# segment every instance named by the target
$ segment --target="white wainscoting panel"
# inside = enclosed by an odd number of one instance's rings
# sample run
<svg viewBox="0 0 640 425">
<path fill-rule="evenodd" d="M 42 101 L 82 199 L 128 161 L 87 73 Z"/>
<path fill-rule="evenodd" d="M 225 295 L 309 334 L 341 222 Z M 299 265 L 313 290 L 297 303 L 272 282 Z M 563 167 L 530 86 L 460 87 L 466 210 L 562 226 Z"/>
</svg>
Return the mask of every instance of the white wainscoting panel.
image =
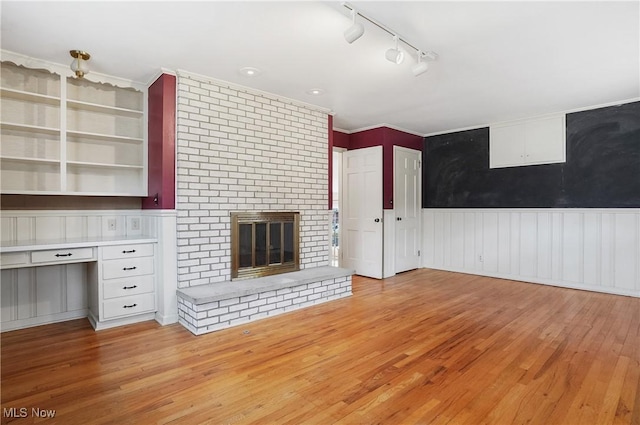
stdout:
<svg viewBox="0 0 640 425">
<path fill-rule="evenodd" d="M 395 210 L 389 209 L 384 209 L 383 212 L 383 278 L 387 278 L 395 275 Z"/>
<path fill-rule="evenodd" d="M 423 209 L 423 267 L 447 270 L 587 290 L 640 297 L 640 209 Z"/>
</svg>

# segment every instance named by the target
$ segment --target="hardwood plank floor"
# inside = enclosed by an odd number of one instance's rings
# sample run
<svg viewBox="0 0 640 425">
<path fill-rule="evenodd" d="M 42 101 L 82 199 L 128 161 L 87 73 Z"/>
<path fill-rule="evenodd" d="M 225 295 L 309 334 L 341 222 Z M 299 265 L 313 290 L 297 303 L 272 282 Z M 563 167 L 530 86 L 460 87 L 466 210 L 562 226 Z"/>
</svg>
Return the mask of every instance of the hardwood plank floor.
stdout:
<svg viewBox="0 0 640 425">
<path fill-rule="evenodd" d="M 421 269 L 380 281 L 355 276 L 353 297 L 197 337 L 178 325 L 162 327 L 153 321 L 95 333 L 85 319 L 3 333 L 1 337 L 1 385 L 2 423 L 117 424 L 625 424 L 640 424 L 640 299 L 559 288 L 425 269 Z M 45 419 L 33 417 L 32 409 L 55 410 L 55 418 Z M 18 415 L 26 410 L 27 418 L 7 417 Z"/>
</svg>

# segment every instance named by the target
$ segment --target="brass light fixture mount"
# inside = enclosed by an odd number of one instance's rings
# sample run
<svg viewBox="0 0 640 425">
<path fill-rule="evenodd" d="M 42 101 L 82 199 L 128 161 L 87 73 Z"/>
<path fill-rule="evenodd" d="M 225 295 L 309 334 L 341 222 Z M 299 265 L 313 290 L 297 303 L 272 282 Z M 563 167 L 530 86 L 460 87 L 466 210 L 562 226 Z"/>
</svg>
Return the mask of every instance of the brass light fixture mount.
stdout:
<svg viewBox="0 0 640 425">
<path fill-rule="evenodd" d="M 70 54 L 74 59 L 71 65 L 71 70 L 75 73 L 78 78 L 83 78 L 89 71 L 88 67 L 86 63 L 90 58 L 90 53 L 80 50 L 70 50 Z"/>
<path fill-rule="evenodd" d="M 85 61 L 90 59 L 90 54 L 86 52 L 79 50 L 71 50 L 70 53 L 71 56 L 75 59 L 81 58 L 82 60 L 86 60 Z"/>
</svg>

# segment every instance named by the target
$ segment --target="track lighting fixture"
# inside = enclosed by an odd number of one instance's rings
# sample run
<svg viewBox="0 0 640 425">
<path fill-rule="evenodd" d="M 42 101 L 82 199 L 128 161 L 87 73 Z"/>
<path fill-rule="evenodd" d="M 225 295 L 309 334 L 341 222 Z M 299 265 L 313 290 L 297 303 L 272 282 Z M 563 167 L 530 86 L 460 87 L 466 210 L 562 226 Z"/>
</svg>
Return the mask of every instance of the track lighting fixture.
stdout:
<svg viewBox="0 0 640 425">
<path fill-rule="evenodd" d="M 352 25 L 348 29 L 344 31 L 344 37 L 346 41 L 350 44 L 357 40 L 363 35 L 364 31 L 364 27 L 361 23 L 357 23 L 356 20 L 357 13 L 354 8 L 351 10 L 352 20 Z"/>
<path fill-rule="evenodd" d="M 417 62 L 416 64 L 412 66 L 412 71 L 414 75 L 414 76 L 418 76 L 424 73 L 428 70 L 428 64 L 426 61 L 422 62 L 423 54 L 421 51 L 417 51 Z"/>
<path fill-rule="evenodd" d="M 438 55 L 434 52 L 423 52 L 418 50 L 416 53 L 417 57 L 417 63 L 412 66 L 412 71 L 414 76 L 418 76 L 424 73 L 428 70 L 428 61 L 433 61 L 437 59 Z"/>
<path fill-rule="evenodd" d="M 402 64 L 404 57 L 404 52 L 400 48 L 399 43 L 401 42 L 406 46 L 416 51 L 417 59 L 417 63 L 412 66 L 412 71 L 415 76 L 419 76 L 427 71 L 429 66 L 427 62 L 436 60 L 438 56 L 435 52 L 427 51 L 426 53 L 421 49 L 417 48 L 413 43 L 409 42 L 406 38 L 402 37 L 395 31 L 374 19 L 369 17 L 358 11 L 349 3 L 343 2 L 342 5 L 346 8 L 350 10 L 352 19 L 352 26 L 347 29 L 344 33 L 344 37 L 348 43 L 352 43 L 363 35 L 364 29 L 361 23 L 356 23 L 356 18 L 358 15 L 363 19 L 367 21 L 393 36 L 395 43 L 395 48 L 388 49 L 385 53 L 385 58 L 391 62 L 398 64 Z"/>
<path fill-rule="evenodd" d="M 71 50 L 70 54 L 74 59 L 70 66 L 71 70 L 74 71 L 75 75 L 79 78 L 83 78 L 85 74 L 89 74 L 89 69 L 87 65 L 86 61 L 90 59 L 90 54 L 86 52 L 79 50 Z"/>
<path fill-rule="evenodd" d="M 395 47 L 387 50 L 385 54 L 386 59 L 396 64 L 401 64 L 404 59 L 404 52 L 399 49 L 399 39 L 397 35 L 394 35 Z"/>
</svg>

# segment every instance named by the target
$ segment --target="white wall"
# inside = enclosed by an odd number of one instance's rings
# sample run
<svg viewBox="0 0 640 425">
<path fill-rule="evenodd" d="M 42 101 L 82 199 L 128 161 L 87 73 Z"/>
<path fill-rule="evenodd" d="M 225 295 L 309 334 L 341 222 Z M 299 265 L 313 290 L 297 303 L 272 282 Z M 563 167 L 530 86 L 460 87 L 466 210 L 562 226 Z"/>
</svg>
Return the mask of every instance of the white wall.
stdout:
<svg viewBox="0 0 640 425">
<path fill-rule="evenodd" d="M 640 209 L 423 209 L 423 267 L 454 271 L 544 284 L 640 297 Z"/>
<path fill-rule="evenodd" d="M 231 263 L 230 240 L 230 211 L 299 211 L 301 215 L 300 231 L 301 269 L 328 264 L 328 116 L 326 112 L 279 98 L 184 72 L 178 72 L 177 127 L 177 189 L 178 287 L 185 287 L 229 280 Z"/>
</svg>

